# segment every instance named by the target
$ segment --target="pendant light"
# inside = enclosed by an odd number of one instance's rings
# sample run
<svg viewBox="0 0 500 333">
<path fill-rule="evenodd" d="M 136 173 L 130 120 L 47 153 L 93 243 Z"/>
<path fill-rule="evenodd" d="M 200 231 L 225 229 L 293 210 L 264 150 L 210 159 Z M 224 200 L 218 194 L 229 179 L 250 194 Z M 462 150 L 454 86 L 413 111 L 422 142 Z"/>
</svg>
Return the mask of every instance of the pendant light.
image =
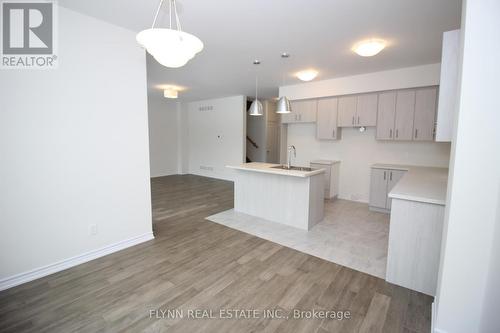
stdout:
<svg viewBox="0 0 500 333">
<path fill-rule="evenodd" d="M 139 32 L 136 37 L 137 42 L 143 47 L 161 64 L 167 67 L 174 68 L 182 67 L 199 52 L 203 49 L 203 44 L 201 40 L 195 36 L 182 31 L 177 11 L 175 0 L 169 0 L 169 20 L 170 24 L 168 29 L 158 28 L 154 27 L 164 0 L 161 0 L 155 15 L 151 28 Z M 172 29 L 172 17 L 174 14 L 176 29 Z"/>
<path fill-rule="evenodd" d="M 256 71 L 255 84 L 255 98 L 251 105 L 249 109 L 249 115 L 254 116 L 262 116 L 263 114 L 263 107 L 262 103 L 258 100 L 258 76 Z M 255 65 L 259 65 L 261 61 L 257 60 L 256 60 L 252 63 Z"/>
<path fill-rule="evenodd" d="M 291 111 L 292 111 L 290 102 L 286 96 L 282 96 L 278 101 L 277 106 L 276 113 L 280 114 L 284 114 L 291 113 Z M 287 59 L 289 56 L 289 54 L 285 52 L 285 53 L 280 54 L 283 59 Z M 282 84 L 284 81 L 284 73 L 283 76 L 283 80 Z"/>
</svg>

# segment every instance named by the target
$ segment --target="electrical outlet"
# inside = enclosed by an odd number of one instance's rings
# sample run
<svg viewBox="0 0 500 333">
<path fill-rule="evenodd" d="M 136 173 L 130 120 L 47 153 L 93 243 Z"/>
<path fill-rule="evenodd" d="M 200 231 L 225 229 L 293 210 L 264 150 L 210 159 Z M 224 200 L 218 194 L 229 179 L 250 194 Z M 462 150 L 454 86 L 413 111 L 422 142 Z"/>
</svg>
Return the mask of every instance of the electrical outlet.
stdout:
<svg viewBox="0 0 500 333">
<path fill-rule="evenodd" d="M 209 171 L 213 171 L 213 167 L 209 166 L 206 166 L 200 165 L 200 169 L 203 170 Z"/>
<path fill-rule="evenodd" d="M 361 196 L 357 194 L 351 194 L 351 196 L 350 196 L 352 201 L 360 201 L 360 198 Z"/>
<path fill-rule="evenodd" d="M 97 224 L 91 224 L 89 227 L 89 233 L 92 237 L 93 236 L 97 235 L 98 231 L 98 229 Z"/>
</svg>

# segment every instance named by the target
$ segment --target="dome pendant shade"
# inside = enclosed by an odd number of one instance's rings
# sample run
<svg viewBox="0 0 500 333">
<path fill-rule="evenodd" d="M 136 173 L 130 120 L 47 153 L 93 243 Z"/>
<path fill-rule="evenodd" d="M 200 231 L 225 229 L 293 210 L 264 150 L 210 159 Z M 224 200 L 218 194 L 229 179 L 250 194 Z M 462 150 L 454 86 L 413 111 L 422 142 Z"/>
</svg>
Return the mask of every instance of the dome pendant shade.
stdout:
<svg viewBox="0 0 500 333">
<path fill-rule="evenodd" d="M 282 114 L 291 113 L 291 111 L 292 111 L 290 102 L 286 96 L 282 96 L 279 100 L 278 103 L 276 113 Z"/>
<path fill-rule="evenodd" d="M 249 109 L 249 115 L 254 116 L 262 116 L 263 114 L 263 106 L 261 102 L 259 100 L 255 99 L 252 103 Z"/>
<path fill-rule="evenodd" d="M 169 28 L 155 28 L 156 21 L 164 0 L 161 0 L 155 15 L 151 28 L 139 32 L 136 37 L 137 42 L 143 47 L 161 64 L 167 67 L 174 68 L 182 67 L 198 53 L 202 51 L 204 45 L 200 39 L 193 35 L 182 31 L 177 11 L 175 0 L 169 0 L 169 18 L 170 24 Z M 175 30 L 172 26 L 172 19 L 174 19 L 176 26 Z"/>
<path fill-rule="evenodd" d="M 143 47 L 161 64 L 167 67 L 174 68 L 182 67 L 198 53 L 203 49 L 203 44 L 200 39 L 195 36 L 182 31 L 170 29 L 153 28 L 151 29 L 144 30 L 137 34 L 136 39 L 139 44 Z"/>
</svg>

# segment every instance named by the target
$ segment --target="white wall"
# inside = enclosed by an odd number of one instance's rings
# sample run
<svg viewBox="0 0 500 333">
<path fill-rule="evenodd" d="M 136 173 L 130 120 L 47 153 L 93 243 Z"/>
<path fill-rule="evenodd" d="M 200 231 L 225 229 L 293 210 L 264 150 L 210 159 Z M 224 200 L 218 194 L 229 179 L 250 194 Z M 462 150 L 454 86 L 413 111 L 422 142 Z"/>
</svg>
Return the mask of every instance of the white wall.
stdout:
<svg viewBox="0 0 500 333">
<path fill-rule="evenodd" d="M 500 45 L 497 41 L 500 28 L 500 2 L 496 0 L 464 1 L 462 13 L 461 64 L 461 80 L 456 123 L 451 156 L 450 172 L 443 238 L 439 282 L 436 301 L 435 331 L 452 333 L 485 332 L 500 332 L 500 322 L 498 311 L 500 306 L 498 278 L 500 274 L 499 264 L 500 260 L 499 244 L 500 206 L 500 132 L 496 129 L 500 121 L 500 100 L 498 96 L 498 77 L 500 77 Z"/>
<path fill-rule="evenodd" d="M 364 202 L 368 202 L 369 198 L 370 172 L 370 165 L 377 163 L 389 163 L 448 167 L 449 159 L 450 143 L 397 142 L 379 141 L 375 139 L 375 128 L 369 127 L 363 134 L 353 128 L 342 128 L 342 140 L 334 141 L 316 140 L 316 124 L 310 124 L 296 124 L 288 125 L 288 132 L 287 141 L 289 145 L 294 145 L 297 150 L 297 158 L 293 164 L 307 166 L 314 159 L 326 159 L 341 160 L 340 171 L 339 198 Z"/>
<path fill-rule="evenodd" d="M 440 63 L 432 64 L 371 73 L 311 82 L 280 87 L 279 92 L 279 96 L 286 96 L 291 100 L 313 98 L 328 96 L 333 96 L 378 91 L 438 85 L 440 76 Z"/>
<path fill-rule="evenodd" d="M 168 100 L 157 94 L 150 93 L 148 96 L 148 110 L 149 132 L 150 166 L 151 177 L 156 177 L 170 175 L 178 173 L 179 142 L 178 111 L 179 104 L 176 101 Z"/>
<path fill-rule="evenodd" d="M 184 135 L 184 140 L 187 140 L 188 160 L 188 169 L 190 174 L 230 180 L 233 180 L 233 172 L 224 166 L 234 164 L 240 164 L 245 161 L 246 129 L 246 96 L 235 96 L 226 98 L 215 99 L 186 103 L 184 110 L 187 111 L 188 136 Z M 212 107 L 212 110 L 200 111 L 199 107 Z"/>
<path fill-rule="evenodd" d="M 151 237 L 152 228 L 149 171 L 145 52 L 134 42 L 136 33 L 59 7 L 59 68 L 52 70 L 3 70 L 0 76 L 0 167 L 1 179 L 0 204 L 0 285 L 6 278 L 136 237 Z M 89 228 L 90 224 L 98 224 L 98 234 L 90 237 Z"/>
<path fill-rule="evenodd" d="M 379 141 L 375 140 L 375 128 L 369 127 L 366 132 L 362 133 L 352 128 L 342 128 L 342 139 L 337 141 L 316 141 L 316 124 L 293 124 L 288 126 L 287 142 L 296 146 L 297 150 L 297 164 L 308 165 L 311 160 L 318 159 L 336 159 L 341 160 L 339 198 L 365 202 L 369 201 L 370 165 L 376 163 L 387 163 L 421 165 L 447 167 L 449 162 L 450 143 L 395 142 Z M 440 64 L 427 65 L 359 75 L 305 83 L 291 86 L 280 87 L 280 95 L 286 95 L 290 100 L 331 96 L 435 85 L 439 84 Z"/>
</svg>

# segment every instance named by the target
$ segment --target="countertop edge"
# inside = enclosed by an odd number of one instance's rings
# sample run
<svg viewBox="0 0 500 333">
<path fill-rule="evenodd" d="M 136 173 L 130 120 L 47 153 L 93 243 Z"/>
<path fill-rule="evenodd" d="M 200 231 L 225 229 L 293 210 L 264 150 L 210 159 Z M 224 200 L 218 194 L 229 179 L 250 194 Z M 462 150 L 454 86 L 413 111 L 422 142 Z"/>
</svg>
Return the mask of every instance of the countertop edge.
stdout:
<svg viewBox="0 0 500 333">
<path fill-rule="evenodd" d="M 389 193 L 388 197 L 392 199 L 398 199 L 407 201 L 411 201 L 423 203 L 432 204 L 443 206 L 445 206 L 446 202 L 442 200 L 415 196 L 400 194 L 393 194 Z"/>
<path fill-rule="evenodd" d="M 251 168 L 242 166 L 226 165 L 226 167 L 231 169 L 238 170 L 263 173 L 284 176 L 288 176 L 302 178 L 306 178 L 320 174 L 324 173 L 324 169 L 320 169 L 312 171 L 300 173 L 297 173 L 301 171 L 293 172 L 292 170 L 292 172 L 285 170 L 278 169 L 276 170 L 270 170 L 270 168 L 265 169 L 265 168 L 260 169 L 258 168 Z"/>
</svg>

